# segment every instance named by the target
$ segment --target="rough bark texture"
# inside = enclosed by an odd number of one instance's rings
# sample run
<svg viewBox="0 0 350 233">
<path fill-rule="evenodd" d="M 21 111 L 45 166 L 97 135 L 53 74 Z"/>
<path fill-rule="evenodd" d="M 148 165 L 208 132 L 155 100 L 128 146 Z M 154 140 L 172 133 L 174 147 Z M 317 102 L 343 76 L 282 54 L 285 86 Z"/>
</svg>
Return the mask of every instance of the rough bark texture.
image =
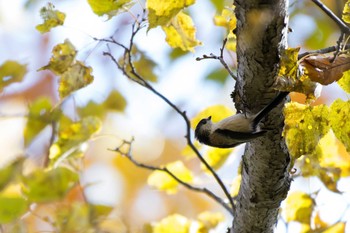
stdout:
<svg viewBox="0 0 350 233">
<path fill-rule="evenodd" d="M 237 23 L 236 33 L 237 37 L 238 78 L 233 96 L 237 108 L 246 111 L 256 113 L 272 99 L 276 96 L 276 92 L 272 87 L 278 71 L 279 57 L 280 51 L 287 46 L 287 31 L 288 16 L 287 12 L 288 0 L 235 0 Z M 284 141 L 281 135 L 283 125 L 282 104 L 263 121 L 265 128 L 271 129 L 264 137 L 247 144 L 243 158 L 242 180 L 237 200 L 236 210 L 231 233 L 272 233 L 278 217 L 280 203 L 284 200 L 290 187 L 290 180 L 289 170 L 290 158 Z"/>
</svg>

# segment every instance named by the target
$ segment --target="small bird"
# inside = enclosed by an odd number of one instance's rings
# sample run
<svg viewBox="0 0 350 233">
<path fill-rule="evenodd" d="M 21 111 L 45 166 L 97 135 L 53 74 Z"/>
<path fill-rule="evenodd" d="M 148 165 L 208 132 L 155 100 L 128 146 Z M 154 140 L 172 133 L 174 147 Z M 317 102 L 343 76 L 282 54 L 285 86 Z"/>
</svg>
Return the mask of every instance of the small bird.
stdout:
<svg viewBox="0 0 350 233">
<path fill-rule="evenodd" d="M 201 120 L 196 127 L 195 132 L 195 137 L 202 143 L 213 147 L 224 148 L 231 148 L 243 143 L 247 142 L 263 135 L 268 131 L 264 130 L 260 130 L 259 125 L 260 121 L 284 99 L 290 92 L 280 92 L 271 102 L 260 111 L 256 114 L 251 116 L 247 116 L 243 113 L 239 113 L 226 118 L 216 123 L 213 123 L 210 116 Z"/>
</svg>

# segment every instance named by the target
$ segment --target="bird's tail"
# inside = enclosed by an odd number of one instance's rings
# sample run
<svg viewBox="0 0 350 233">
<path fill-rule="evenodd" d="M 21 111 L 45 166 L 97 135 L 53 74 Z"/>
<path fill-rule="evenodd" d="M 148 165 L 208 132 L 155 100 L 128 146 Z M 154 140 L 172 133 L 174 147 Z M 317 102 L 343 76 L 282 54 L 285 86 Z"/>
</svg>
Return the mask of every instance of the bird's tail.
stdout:
<svg viewBox="0 0 350 233">
<path fill-rule="evenodd" d="M 289 93 L 290 92 L 281 92 L 267 105 L 258 113 L 256 115 L 253 120 L 253 127 L 256 128 L 256 127 L 263 118 L 272 110 L 280 103 L 282 102 Z"/>
</svg>

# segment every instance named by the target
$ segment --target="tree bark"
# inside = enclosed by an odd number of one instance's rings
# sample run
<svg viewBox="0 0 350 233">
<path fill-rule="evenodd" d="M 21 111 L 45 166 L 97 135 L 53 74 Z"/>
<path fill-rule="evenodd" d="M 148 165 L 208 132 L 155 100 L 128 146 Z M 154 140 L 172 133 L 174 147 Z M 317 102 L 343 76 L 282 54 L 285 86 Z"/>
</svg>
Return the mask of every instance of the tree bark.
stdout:
<svg viewBox="0 0 350 233">
<path fill-rule="evenodd" d="M 238 75 L 235 90 L 232 95 L 237 109 L 250 113 L 256 113 L 276 96 L 277 91 L 273 89 L 273 84 L 278 71 L 281 51 L 287 47 L 288 19 L 287 9 L 289 0 L 235 0 L 235 12 L 237 19 L 237 26 L 236 30 L 237 42 Z M 272 233 L 277 221 L 280 203 L 285 199 L 289 190 L 291 180 L 289 172 L 290 158 L 285 142 L 281 135 L 283 127 L 284 118 L 282 112 L 283 104 L 273 110 L 263 122 L 263 127 L 269 129 L 264 137 L 254 140 L 246 145 L 245 152 L 242 158 L 242 179 L 237 201 L 231 233 Z"/>
</svg>

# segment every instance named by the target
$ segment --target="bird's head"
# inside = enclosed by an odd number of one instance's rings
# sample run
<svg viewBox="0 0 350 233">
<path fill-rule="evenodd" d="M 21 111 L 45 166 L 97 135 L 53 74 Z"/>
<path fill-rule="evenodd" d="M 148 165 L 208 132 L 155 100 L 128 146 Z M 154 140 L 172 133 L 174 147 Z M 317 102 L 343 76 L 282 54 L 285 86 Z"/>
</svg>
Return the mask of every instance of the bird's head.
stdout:
<svg viewBox="0 0 350 233">
<path fill-rule="evenodd" d="M 213 124 L 211 120 L 211 116 L 207 117 L 209 118 L 204 118 L 200 120 L 200 121 L 197 125 L 195 131 L 195 136 L 198 140 L 198 141 L 202 143 L 206 143 L 209 139 L 209 136 L 212 130 L 212 128 Z"/>
</svg>

